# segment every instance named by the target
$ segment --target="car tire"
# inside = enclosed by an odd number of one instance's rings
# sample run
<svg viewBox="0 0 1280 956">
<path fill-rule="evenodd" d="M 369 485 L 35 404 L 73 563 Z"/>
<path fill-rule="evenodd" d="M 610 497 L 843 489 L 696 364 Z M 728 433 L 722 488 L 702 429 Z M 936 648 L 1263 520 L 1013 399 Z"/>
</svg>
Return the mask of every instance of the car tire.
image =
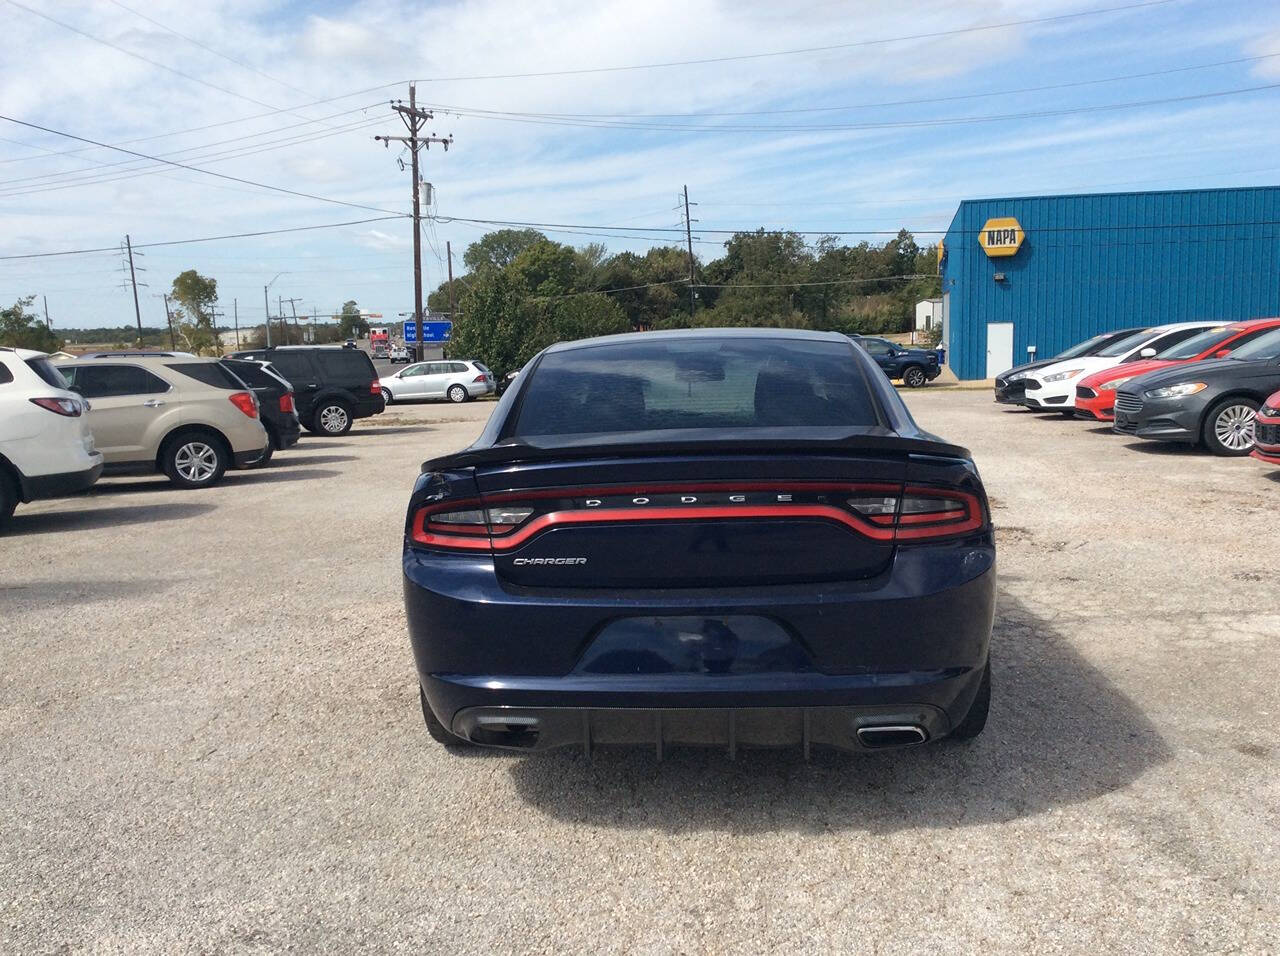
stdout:
<svg viewBox="0 0 1280 956">
<path fill-rule="evenodd" d="M 335 399 L 321 402 L 317 407 L 315 412 L 312 431 L 318 434 L 333 436 L 344 435 L 350 431 L 352 424 L 352 413 L 351 408 L 345 401 Z"/>
<path fill-rule="evenodd" d="M 393 403 L 394 397 L 390 390 L 382 387 L 381 391 L 385 406 L 389 406 Z"/>
<path fill-rule="evenodd" d="M 928 380 L 924 370 L 919 366 L 914 365 L 906 367 L 902 374 L 902 380 L 905 385 L 910 388 L 919 388 L 924 386 Z"/>
<path fill-rule="evenodd" d="M 0 527 L 4 526 L 13 515 L 18 503 L 18 496 L 15 482 L 4 470 L 0 468 Z"/>
<path fill-rule="evenodd" d="M 470 396 L 466 388 L 458 384 L 449 387 L 446 394 L 449 401 L 456 404 L 466 402 Z"/>
<path fill-rule="evenodd" d="M 161 468 L 174 486 L 189 489 L 209 487 L 218 483 L 224 475 L 231 458 L 230 452 L 223 440 L 209 433 L 193 431 L 179 434 L 168 441 L 161 454 Z"/>
<path fill-rule="evenodd" d="M 451 749 L 460 749 L 475 746 L 468 741 L 455 735 L 445 728 L 431 710 L 421 686 L 419 685 L 420 703 L 426 728 L 430 736 L 437 742 Z"/>
<path fill-rule="evenodd" d="M 991 673 L 990 660 L 988 657 L 977 693 L 966 715 L 952 730 L 949 736 L 953 739 L 960 741 L 970 740 L 982 733 L 988 718 L 991 695 Z"/>
<path fill-rule="evenodd" d="M 1215 455 L 1231 457 L 1240 457 L 1248 455 L 1253 447 L 1254 421 L 1259 403 L 1253 399 L 1243 396 L 1232 396 L 1223 399 L 1212 406 L 1205 417 L 1202 429 L 1202 440 L 1207 449 Z"/>
</svg>

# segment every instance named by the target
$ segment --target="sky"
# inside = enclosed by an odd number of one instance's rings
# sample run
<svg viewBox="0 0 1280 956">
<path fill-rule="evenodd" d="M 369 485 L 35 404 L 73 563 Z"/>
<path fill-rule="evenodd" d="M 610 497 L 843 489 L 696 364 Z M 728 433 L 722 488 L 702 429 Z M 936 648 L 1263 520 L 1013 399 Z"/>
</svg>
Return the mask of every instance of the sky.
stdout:
<svg viewBox="0 0 1280 956">
<path fill-rule="evenodd" d="M 0 0 L 8 54 L 0 62 L 0 302 L 44 295 L 55 328 L 131 325 L 136 319 L 121 247 L 127 234 L 135 245 L 143 325 L 164 325 L 163 291 L 188 267 L 217 279 L 223 322 L 261 323 L 264 285 L 302 315 L 334 313 L 348 299 L 392 322 L 414 307 L 408 152 L 372 137 L 405 133 L 389 101 L 408 98 L 409 82 L 435 115 L 424 131 L 455 139 L 420 154 L 435 195 L 423 231 L 424 288 L 443 281 L 447 241 L 459 273 L 464 247 L 497 226 L 469 220 L 547 223 L 547 236 L 574 245 L 600 241 L 612 252 L 683 241 L 681 189 L 688 186 L 697 256 L 715 259 L 729 230 L 762 228 L 858 233 L 843 240 L 881 242 L 903 226 L 935 242 L 962 199 L 995 196 L 1280 184 L 1280 6 L 1248 0 L 1024 0 L 1020 2 L 759 0 L 599 0 L 593 3 L 515 0 L 266 2 L 259 0 Z M 205 242 L 151 245 L 285 229 L 294 231 Z"/>
</svg>

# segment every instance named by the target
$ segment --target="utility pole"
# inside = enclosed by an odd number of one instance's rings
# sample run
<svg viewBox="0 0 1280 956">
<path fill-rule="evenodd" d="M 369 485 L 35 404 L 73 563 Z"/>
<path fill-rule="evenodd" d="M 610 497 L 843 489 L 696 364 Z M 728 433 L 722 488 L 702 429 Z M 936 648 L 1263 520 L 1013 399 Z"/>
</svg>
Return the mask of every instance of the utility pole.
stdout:
<svg viewBox="0 0 1280 956">
<path fill-rule="evenodd" d="M 691 225 L 687 184 L 683 188 L 684 210 L 688 255 L 689 277 L 690 308 L 692 317 L 696 309 L 695 270 L 695 262 L 692 248 Z"/>
<path fill-rule="evenodd" d="M 130 236 L 126 233 L 126 247 L 127 249 L 130 273 L 138 332 L 138 346 L 142 347 L 142 327 L 140 315 L 140 308 L 138 298 L 136 277 L 132 250 Z"/>
<path fill-rule="evenodd" d="M 46 327 L 47 329 L 51 329 L 51 322 L 49 318 L 47 303 L 47 295 L 42 295 Z"/>
<path fill-rule="evenodd" d="M 426 121 L 435 118 L 432 112 L 416 108 L 416 85 L 409 83 L 409 103 L 407 107 L 400 101 L 392 101 L 391 108 L 399 114 L 409 133 L 409 137 L 375 136 L 375 141 L 382 141 L 388 148 L 391 141 L 407 143 L 411 154 L 414 275 L 415 326 L 416 336 L 415 353 L 419 359 L 423 354 L 423 305 L 421 268 L 420 195 L 419 149 L 434 142 L 442 144 L 446 152 L 453 141 L 453 136 L 439 137 L 433 134 L 426 136 L 419 135 Z"/>
<path fill-rule="evenodd" d="M 446 241 L 448 272 L 448 288 L 450 308 L 450 320 L 453 321 L 456 314 L 456 309 L 454 285 L 452 266 L 451 243 Z"/>
<path fill-rule="evenodd" d="M 171 349 L 176 350 L 176 340 L 172 320 L 167 293 L 162 293 L 166 315 L 167 326 L 171 343 Z"/>
<path fill-rule="evenodd" d="M 289 301 L 295 325 L 295 331 L 297 334 L 299 340 L 298 344 L 302 344 L 302 335 L 296 311 L 296 302 L 301 300 L 295 298 L 291 298 L 284 301 Z"/>
<path fill-rule="evenodd" d="M 218 318 L 225 318 L 225 313 L 217 310 L 215 301 L 214 308 L 210 310 L 210 316 L 211 324 L 213 328 L 214 342 L 213 346 L 216 350 L 216 354 L 220 356 L 223 354 L 223 347 L 221 338 L 221 334 L 218 329 Z"/>
<path fill-rule="evenodd" d="M 238 351 L 241 347 L 238 325 L 238 299 L 233 298 L 233 317 L 235 332 L 236 344 L 236 348 Z"/>
</svg>

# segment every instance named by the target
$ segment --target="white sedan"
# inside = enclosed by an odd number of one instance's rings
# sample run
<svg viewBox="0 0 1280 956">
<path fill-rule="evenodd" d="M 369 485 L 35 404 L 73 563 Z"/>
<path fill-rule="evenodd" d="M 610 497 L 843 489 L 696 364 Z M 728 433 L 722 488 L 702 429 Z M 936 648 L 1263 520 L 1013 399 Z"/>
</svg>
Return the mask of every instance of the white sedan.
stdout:
<svg viewBox="0 0 1280 956">
<path fill-rule="evenodd" d="M 389 406 L 392 402 L 441 400 L 459 403 L 494 392 L 496 388 L 494 376 L 483 364 L 476 361 L 446 360 L 411 364 L 392 375 L 380 379 L 379 383 L 384 400 Z"/>
<path fill-rule="evenodd" d="M 1058 410 L 1069 416 L 1075 416 L 1076 382 L 1084 376 L 1123 364 L 1153 357 L 1205 329 L 1221 325 L 1221 321 L 1197 321 L 1170 324 L 1148 328 L 1116 341 L 1095 355 L 1072 358 L 1029 372 L 1026 376 L 1026 406 L 1035 409 Z"/>
</svg>

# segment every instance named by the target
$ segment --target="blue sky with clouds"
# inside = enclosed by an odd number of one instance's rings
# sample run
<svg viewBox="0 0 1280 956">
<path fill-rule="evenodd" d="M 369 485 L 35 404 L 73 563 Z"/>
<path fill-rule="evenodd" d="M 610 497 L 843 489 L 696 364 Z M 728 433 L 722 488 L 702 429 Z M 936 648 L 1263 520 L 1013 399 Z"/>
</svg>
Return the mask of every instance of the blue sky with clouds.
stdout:
<svg viewBox="0 0 1280 956">
<path fill-rule="evenodd" d="M 487 0 L 290 3 L 220 0 L 195 6 L 173 0 L 0 0 L 11 55 L 0 61 L 0 114 L 234 177 L 323 197 L 303 198 L 140 159 L 0 120 L 0 256 L 114 246 L 128 233 L 139 243 L 325 224 L 380 215 L 361 207 L 407 212 L 409 187 L 401 150 L 374 144 L 373 134 L 403 132 L 386 104 L 416 78 L 419 100 L 438 107 L 430 130 L 457 138 L 449 152 L 426 152 L 424 175 L 437 189 L 423 257 L 429 289 L 442 279 L 445 240 L 459 254 L 489 227 L 456 221 L 463 218 L 589 225 L 596 235 L 547 231 L 561 241 L 643 249 L 680 224 L 676 195 L 688 183 L 703 257 L 715 257 L 723 238 L 709 230 L 764 227 L 838 231 L 943 230 L 961 199 L 982 196 L 1280 183 L 1280 7 L 1266 2 L 1176 0 L 1117 10 L 1140 0 L 1037 0 L 999 3 L 665 0 L 584 4 Z M 246 323 L 262 320 L 262 285 L 284 271 L 271 290 L 325 314 L 349 298 L 389 316 L 412 308 L 411 236 L 406 219 L 332 229 L 144 250 L 143 322 L 163 324 L 159 295 L 185 267 L 216 277 L 228 319 L 235 300 Z M 45 293 L 56 326 L 132 324 L 133 306 L 115 253 L 0 261 L 0 300 Z"/>
</svg>

